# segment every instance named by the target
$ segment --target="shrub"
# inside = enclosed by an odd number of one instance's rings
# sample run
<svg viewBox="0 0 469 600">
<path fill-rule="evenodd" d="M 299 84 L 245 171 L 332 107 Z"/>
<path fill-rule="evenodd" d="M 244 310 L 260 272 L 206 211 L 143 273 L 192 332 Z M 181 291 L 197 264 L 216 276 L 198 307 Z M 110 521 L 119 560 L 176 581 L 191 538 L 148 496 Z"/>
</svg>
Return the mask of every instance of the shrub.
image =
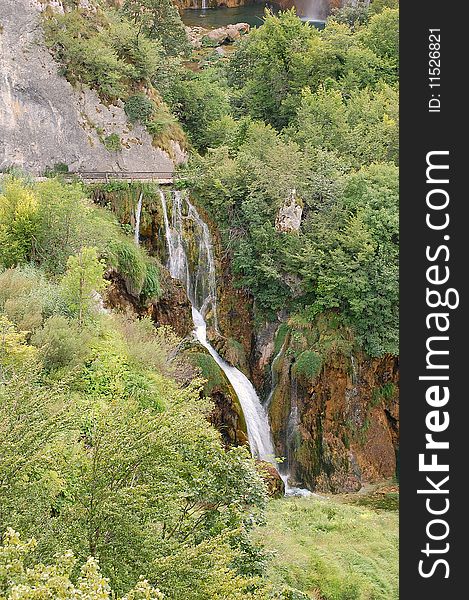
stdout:
<svg viewBox="0 0 469 600">
<path fill-rule="evenodd" d="M 127 289 L 129 293 L 135 296 L 139 296 L 144 285 L 147 271 L 144 254 L 130 239 L 120 238 L 110 242 L 108 249 L 110 264 L 119 271 L 123 278 Z"/>
<path fill-rule="evenodd" d="M 146 270 L 145 279 L 142 286 L 141 295 L 144 300 L 156 300 L 161 294 L 160 276 L 160 272 L 156 264 L 148 262 L 146 266 Z"/>
<path fill-rule="evenodd" d="M 321 370 L 322 366 L 322 359 L 320 355 L 313 351 L 303 351 L 298 357 L 295 363 L 294 368 L 295 374 L 304 376 L 310 379 L 314 379 L 318 375 Z"/>
<path fill-rule="evenodd" d="M 139 122 L 145 125 L 150 121 L 154 113 L 155 108 L 153 102 L 144 94 L 135 94 L 137 95 L 130 96 L 125 103 L 124 110 L 130 122 Z"/>
<path fill-rule="evenodd" d="M 22 542 L 18 533 L 9 527 L 3 536 L 3 543 L 0 547 L 0 589 L 7 594 L 9 598 L 55 598 L 59 600 L 65 600 L 69 598 L 86 598 L 90 600 L 109 600 L 117 597 L 111 589 L 108 579 L 101 574 L 100 568 L 96 559 L 90 556 L 80 570 L 77 585 L 72 582 L 72 575 L 76 562 L 73 553 L 69 551 L 56 557 L 54 564 L 45 566 L 41 563 L 25 566 L 26 557 L 36 549 L 37 543 L 35 539 L 31 539 L 26 542 Z M 163 600 L 163 595 L 157 589 L 150 586 L 146 580 L 141 579 L 134 588 L 126 596 L 127 600 Z"/>
<path fill-rule="evenodd" d="M 33 242 L 37 229 L 37 216 L 38 204 L 37 197 L 31 189 L 18 179 L 7 178 L 0 196 L 0 264 L 7 268 L 31 259 L 33 247 Z"/>
<path fill-rule="evenodd" d="M 45 322 L 44 326 L 33 335 L 31 341 L 39 350 L 39 355 L 46 370 L 53 370 L 73 364 L 75 365 L 83 361 L 89 351 L 89 345 L 91 334 L 88 330 L 80 330 L 76 321 L 73 321 L 63 316 L 56 315 L 50 318 Z"/>
<path fill-rule="evenodd" d="M 4 310 L 5 314 L 23 331 L 32 332 L 42 325 L 43 319 L 47 318 L 54 314 L 62 314 L 66 313 L 66 307 L 57 285 L 46 280 L 44 275 L 40 270 L 28 265 L 20 268 L 9 269 L 0 274 L 0 310 Z"/>
<path fill-rule="evenodd" d="M 104 138 L 104 144 L 108 151 L 113 152 L 118 152 L 122 150 L 122 146 L 120 137 L 117 133 L 113 133 Z"/>
</svg>

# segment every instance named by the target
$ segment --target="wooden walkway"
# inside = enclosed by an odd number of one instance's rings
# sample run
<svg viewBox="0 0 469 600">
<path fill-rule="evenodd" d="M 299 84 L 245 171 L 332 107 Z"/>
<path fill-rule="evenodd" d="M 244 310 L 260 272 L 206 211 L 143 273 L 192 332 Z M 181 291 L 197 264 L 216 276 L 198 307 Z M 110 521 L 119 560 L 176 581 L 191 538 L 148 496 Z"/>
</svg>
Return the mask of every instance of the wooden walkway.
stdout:
<svg viewBox="0 0 469 600">
<path fill-rule="evenodd" d="M 115 172 L 108 171 L 104 172 L 82 171 L 64 173 L 65 178 L 76 178 L 88 183 L 100 183 L 114 181 L 121 181 L 129 183 L 136 182 L 150 182 L 157 183 L 161 185 L 169 185 L 173 183 L 175 179 L 174 172 L 129 172 L 125 171 Z"/>
<path fill-rule="evenodd" d="M 177 178 L 174 172 L 155 172 L 105 171 L 101 172 L 95 171 L 69 171 L 71 172 L 57 173 L 57 174 L 68 180 L 80 180 L 86 183 L 104 183 L 114 181 L 120 181 L 128 183 L 138 182 L 147 183 L 156 183 L 160 185 L 172 185 Z M 32 178 L 36 181 L 46 181 L 48 178 L 44 176 L 37 176 Z M 0 178 L 7 174 L 0 173 Z"/>
</svg>

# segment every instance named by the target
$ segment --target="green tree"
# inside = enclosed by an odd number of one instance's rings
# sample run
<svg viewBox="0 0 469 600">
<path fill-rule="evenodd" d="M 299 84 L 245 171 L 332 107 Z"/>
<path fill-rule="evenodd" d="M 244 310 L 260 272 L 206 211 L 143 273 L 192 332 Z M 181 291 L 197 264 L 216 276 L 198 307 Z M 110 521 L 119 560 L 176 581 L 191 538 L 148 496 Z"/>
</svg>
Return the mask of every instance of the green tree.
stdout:
<svg viewBox="0 0 469 600">
<path fill-rule="evenodd" d="M 80 569 L 76 583 L 72 580 L 72 575 L 76 562 L 72 552 L 68 551 L 56 559 L 55 563 L 50 565 L 37 564 L 25 566 L 28 555 L 33 552 L 37 545 L 36 540 L 32 538 L 26 542 L 22 542 L 18 533 L 9 527 L 3 535 L 3 542 L 0 548 L 0 599 L 5 600 L 12 598 L 19 600 L 32 600 L 44 598 L 54 598 L 58 600 L 70 600 L 84 598 L 91 600 L 110 600 L 118 597 L 112 592 L 108 579 L 102 576 L 98 562 L 91 556 Z M 163 600 L 164 595 L 142 578 L 134 588 L 121 600 Z"/>
<path fill-rule="evenodd" d="M 82 326 L 85 318 L 90 312 L 90 310 L 95 302 L 94 294 L 99 294 L 106 288 L 108 284 L 103 278 L 106 268 L 105 262 L 99 259 L 96 248 L 90 247 L 83 247 L 78 254 L 70 256 L 67 262 L 67 270 L 61 282 L 64 297 L 66 300 L 71 311 L 77 314 L 80 326 Z"/>
<path fill-rule="evenodd" d="M 35 188 L 38 199 L 37 217 L 38 221 L 38 229 L 34 245 L 36 261 L 45 267 L 47 271 L 59 274 L 63 273 L 66 267 L 68 257 L 78 251 L 84 243 L 90 232 L 89 224 L 92 213 L 90 202 L 85 196 L 81 184 L 63 184 L 57 179 L 52 179 L 45 182 L 38 183 Z"/>
<path fill-rule="evenodd" d="M 399 11 L 396 9 L 386 8 L 381 12 L 376 14 L 371 17 L 367 27 L 358 33 L 359 39 L 378 56 L 388 61 L 393 68 L 397 70 L 398 66 L 399 50 Z"/>
<path fill-rule="evenodd" d="M 153 39 L 159 39 L 169 56 L 175 56 L 181 54 L 187 54 L 189 51 L 189 44 L 185 30 L 177 9 L 172 0 L 125 0 L 122 9 L 124 14 L 139 28 L 139 32 L 144 33 Z"/>
<path fill-rule="evenodd" d="M 210 129 L 213 122 L 218 121 L 231 112 L 228 90 L 221 82 L 218 72 L 211 70 L 205 70 L 201 73 L 194 74 L 190 72 L 183 78 L 175 80 L 171 90 L 171 102 L 172 108 L 179 120 L 188 132 L 192 142 L 198 149 L 205 150 L 213 139 Z"/>
<path fill-rule="evenodd" d="M 0 264 L 7 268 L 32 259 L 33 253 L 33 246 L 37 228 L 37 215 L 38 201 L 33 191 L 16 178 L 6 178 L 0 198 Z"/>
</svg>

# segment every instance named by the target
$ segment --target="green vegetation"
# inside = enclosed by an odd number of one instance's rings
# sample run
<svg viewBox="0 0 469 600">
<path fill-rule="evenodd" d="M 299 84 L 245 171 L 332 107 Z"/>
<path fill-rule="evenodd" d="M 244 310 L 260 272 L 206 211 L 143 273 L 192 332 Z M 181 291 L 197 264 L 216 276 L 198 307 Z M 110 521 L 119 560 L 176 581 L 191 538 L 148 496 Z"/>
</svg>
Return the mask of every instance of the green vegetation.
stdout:
<svg viewBox="0 0 469 600">
<path fill-rule="evenodd" d="M 257 530 L 257 536 L 275 556 L 268 568 L 268 573 L 273 582 L 279 586 L 283 585 L 291 590 L 285 597 L 297 600 L 310 598 L 317 600 L 396 600 L 398 596 L 398 547 L 397 516 L 394 512 L 376 511 L 370 506 L 357 507 L 345 504 L 339 500 L 309 498 L 272 500 L 269 504 L 267 514 L 267 526 Z"/>
<path fill-rule="evenodd" d="M 239 285 L 253 293 L 260 318 L 272 319 L 277 311 L 286 308 L 292 316 L 305 314 L 312 327 L 321 314 L 337 313 L 341 328 L 350 330 L 349 340 L 372 356 L 397 353 L 398 320 L 397 271 L 398 241 L 398 44 L 398 10 L 384 2 L 374 8 L 358 7 L 363 18 L 351 20 L 343 16 L 350 7 L 335 14 L 322 32 L 300 21 L 291 10 L 274 16 L 266 12 L 264 25 L 241 39 L 231 57 L 188 79 L 205 112 L 197 122 L 192 118 L 190 104 L 183 99 L 179 104 L 180 117 L 204 154 L 194 157 L 183 177 L 219 227 Z M 217 77 L 219 94 L 211 94 L 209 105 L 197 91 L 204 81 L 212 86 Z M 288 219 L 300 210 L 301 220 L 290 226 Z"/>
<path fill-rule="evenodd" d="M 118 134 L 114 133 L 105 137 L 104 142 L 105 147 L 111 152 L 118 152 L 122 150 L 122 145 L 121 140 Z"/>
<path fill-rule="evenodd" d="M 123 100 L 131 121 L 140 121 L 154 137 L 155 143 L 163 146 L 168 136 L 184 143 L 184 136 L 162 99 L 169 81 L 173 79 L 178 71 L 179 55 L 187 53 L 188 43 L 178 12 L 170 0 L 127 0 L 120 11 L 113 8 L 113 2 L 94 2 L 95 10 L 88 11 L 73 4 L 64 14 L 45 12 L 44 28 L 48 45 L 55 57 L 62 66 L 62 72 L 72 84 L 83 83 L 95 90 L 105 103 Z M 110 151 L 120 151 L 120 142 L 113 133 L 101 140 Z"/>
<path fill-rule="evenodd" d="M 79 590 L 89 589 L 90 598 L 110 598 L 110 587 L 125 598 L 161 598 L 151 585 L 155 584 L 166 597 L 177 600 L 223 598 L 267 598 L 267 582 L 261 578 L 264 553 L 252 543 L 248 532 L 262 517 L 265 500 L 265 487 L 246 448 L 224 449 L 220 435 L 206 421 L 212 408 L 202 391 L 204 383 L 182 350 L 181 340 L 168 328 L 155 329 L 151 321 L 102 311 L 98 297 L 107 286 L 104 276 L 110 263 L 136 291 L 148 289 L 152 294 L 159 285 L 158 268 L 132 241 L 128 240 L 108 213 L 91 205 L 80 186 L 63 184 L 55 179 L 33 185 L 12 177 L 3 180 L 0 227 L 2 242 L 0 286 L 0 530 L 6 533 L 0 555 L 0 593 L 7 597 L 35 598 L 32 589 L 39 581 L 44 593 L 68 599 L 74 586 Z"/>
<path fill-rule="evenodd" d="M 15 598 L 24 600 L 36 598 L 48 598 L 52 597 L 58 600 L 66 600 L 85 597 L 91 600 L 104 600 L 118 597 L 112 591 L 108 580 L 102 576 L 99 565 L 95 559 L 90 557 L 80 569 L 77 587 L 72 581 L 72 574 L 77 560 L 70 551 L 60 557 L 51 565 L 46 566 L 39 564 L 33 567 L 24 565 L 28 555 L 36 549 L 37 542 L 33 539 L 24 542 L 13 529 L 8 528 L 4 536 L 3 544 L 0 548 L 0 588 L 1 598 Z M 124 600 L 162 600 L 164 596 L 156 589 L 150 586 L 146 580 L 142 579 L 137 584 L 126 596 Z"/>
<path fill-rule="evenodd" d="M 80 257 L 84 247 L 94 248 L 95 258 L 101 258 L 102 273 L 107 268 L 115 268 L 124 279 L 129 293 L 144 300 L 156 297 L 161 293 L 157 263 L 125 236 L 119 224 L 110 213 L 98 208 L 88 199 L 81 184 L 64 184 L 57 179 L 31 184 L 24 180 L 11 177 L 4 180 L 0 196 L 0 266 L 7 268 L 20 264 L 31 263 L 44 269 L 45 273 L 56 276 L 63 274 L 70 265 Z M 98 294 L 100 290 L 95 280 L 91 286 Z M 92 259 L 87 257 L 91 269 Z"/>
</svg>

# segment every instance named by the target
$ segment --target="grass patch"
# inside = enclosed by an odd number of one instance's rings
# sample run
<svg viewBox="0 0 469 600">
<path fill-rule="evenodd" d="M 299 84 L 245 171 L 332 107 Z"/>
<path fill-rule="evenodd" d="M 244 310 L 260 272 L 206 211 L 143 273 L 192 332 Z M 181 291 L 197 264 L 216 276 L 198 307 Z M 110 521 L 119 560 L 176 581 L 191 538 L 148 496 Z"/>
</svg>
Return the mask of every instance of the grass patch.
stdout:
<svg viewBox="0 0 469 600">
<path fill-rule="evenodd" d="M 269 502 L 266 527 L 256 530 L 256 537 L 275 555 L 269 567 L 268 575 L 276 586 L 291 588 L 315 600 L 396 600 L 398 596 L 398 518 L 395 512 L 382 511 L 378 512 L 367 507 L 349 505 L 335 499 L 299 498 L 285 498 Z"/>
</svg>

